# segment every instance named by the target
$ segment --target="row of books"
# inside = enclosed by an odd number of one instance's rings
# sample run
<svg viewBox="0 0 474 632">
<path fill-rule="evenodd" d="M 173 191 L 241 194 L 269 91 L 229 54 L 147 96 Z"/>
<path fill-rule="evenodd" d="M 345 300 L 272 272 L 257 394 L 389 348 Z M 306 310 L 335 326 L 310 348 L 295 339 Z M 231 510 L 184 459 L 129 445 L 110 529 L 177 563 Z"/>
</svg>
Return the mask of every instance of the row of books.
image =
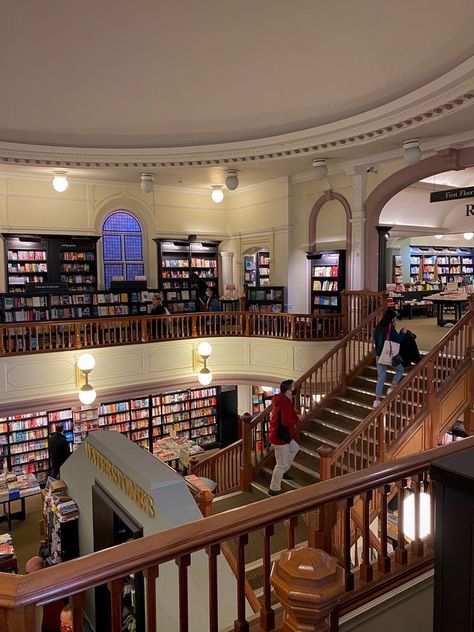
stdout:
<svg viewBox="0 0 474 632">
<path fill-rule="evenodd" d="M 319 280 L 314 280 L 313 283 L 313 291 L 337 291 L 338 289 L 338 282 L 336 281 L 330 281 L 326 280 L 322 282 Z"/>
<path fill-rule="evenodd" d="M 18 260 L 23 261 L 46 261 L 47 259 L 46 251 L 36 250 L 10 250 L 10 248 L 7 252 L 7 257 L 9 261 L 14 261 Z"/>
<path fill-rule="evenodd" d="M 314 266 L 312 271 L 313 277 L 338 277 L 338 265 L 333 266 Z"/>
</svg>

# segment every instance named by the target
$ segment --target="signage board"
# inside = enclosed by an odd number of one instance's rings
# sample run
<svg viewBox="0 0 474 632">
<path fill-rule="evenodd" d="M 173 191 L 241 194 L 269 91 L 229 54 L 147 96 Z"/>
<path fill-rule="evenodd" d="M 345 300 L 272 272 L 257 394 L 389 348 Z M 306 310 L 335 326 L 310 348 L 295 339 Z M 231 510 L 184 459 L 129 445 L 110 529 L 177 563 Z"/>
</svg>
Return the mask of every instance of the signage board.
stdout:
<svg viewBox="0 0 474 632">
<path fill-rule="evenodd" d="M 472 187 L 468 187 L 438 191 L 431 192 L 430 197 L 430 202 L 442 202 L 456 200 L 461 200 L 474 197 L 474 186 L 470 186 Z"/>
</svg>

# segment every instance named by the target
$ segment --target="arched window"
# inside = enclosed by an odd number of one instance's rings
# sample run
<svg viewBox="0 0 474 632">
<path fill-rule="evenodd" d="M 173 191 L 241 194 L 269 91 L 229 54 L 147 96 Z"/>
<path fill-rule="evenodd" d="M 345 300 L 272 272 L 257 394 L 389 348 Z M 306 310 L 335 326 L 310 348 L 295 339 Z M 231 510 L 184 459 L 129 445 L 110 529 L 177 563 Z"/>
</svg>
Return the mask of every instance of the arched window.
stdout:
<svg viewBox="0 0 474 632">
<path fill-rule="evenodd" d="M 103 236 L 103 252 L 105 285 L 106 289 L 110 288 L 113 277 L 120 276 L 127 280 L 134 280 L 136 276 L 144 276 L 143 245 L 143 230 L 137 219 L 127 211 L 119 210 L 108 215 L 103 224 L 102 230 Z"/>
</svg>

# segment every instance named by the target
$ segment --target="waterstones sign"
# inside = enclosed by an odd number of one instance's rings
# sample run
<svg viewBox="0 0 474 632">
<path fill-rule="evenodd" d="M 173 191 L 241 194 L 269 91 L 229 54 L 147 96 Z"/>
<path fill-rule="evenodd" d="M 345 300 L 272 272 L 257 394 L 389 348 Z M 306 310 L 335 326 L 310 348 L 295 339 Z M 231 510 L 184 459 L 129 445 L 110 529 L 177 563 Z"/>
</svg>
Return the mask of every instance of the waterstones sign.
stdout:
<svg viewBox="0 0 474 632">
<path fill-rule="evenodd" d="M 461 200 L 474 197 L 474 186 L 468 187 L 432 192 L 430 195 L 430 202 L 442 202 L 454 200 Z"/>
</svg>

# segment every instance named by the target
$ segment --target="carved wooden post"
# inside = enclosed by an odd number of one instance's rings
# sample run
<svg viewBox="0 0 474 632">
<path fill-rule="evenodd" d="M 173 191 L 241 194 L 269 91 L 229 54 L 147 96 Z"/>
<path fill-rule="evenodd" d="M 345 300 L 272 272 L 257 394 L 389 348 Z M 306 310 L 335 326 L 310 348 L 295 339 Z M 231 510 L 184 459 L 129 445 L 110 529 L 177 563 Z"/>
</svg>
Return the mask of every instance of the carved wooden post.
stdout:
<svg viewBox="0 0 474 632">
<path fill-rule="evenodd" d="M 428 445 L 425 445 L 425 449 L 436 448 L 438 439 L 440 426 L 440 405 L 436 394 L 435 383 L 435 372 L 434 361 L 430 361 L 427 368 L 427 385 L 428 401 L 430 413 L 430 432 L 428 441 Z"/>
<path fill-rule="evenodd" d="M 332 530 L 337 518 L 337 508 L 335 502 L 325 504 L 319 508 L 319 522 L 317 531 L 314 535 L 314 539 L 310 538 L 316 548 L 324 550 L 330 554 L 332 547 Z M 324 444 L 317 449 L 320 459 L 320 481 L 325 481 L 331 479 L 330 468 L 330 462 L 335 448 L 328 445 Z"/>
<path fill-rule="evenodd" d="M 7 608 L 0 608 L 0 630 L 3 632 L 31 632 L 36 629 L 35 616 L 35 605 L 30 605 L 19 609 Z"/>
<path fill-rule="evenodd" d="M 145 317 L 141 317 L 140 322 L 140 334 L 141 342 L 147 342 L 147 318 Z M 156 326 L 158 327 L 158 322 L 156 322 Z"/>
<path fill-rule="evenodd" d="M 245 312 L 244 315 L 244 335 L 246 336 L 250 336 L 250 314 L 249 312 Z"/>
<path fill-rule="evenodd" d="M 386 439 L 386 419 L 385 414 L 379 414 L 377 430 L 378 430 L 378 459 L 379 463 L 384 463 L 387 461 L 388 453 Z"/>
<path fill-rule="evenodd" d="M 468 306 L 471 317 L 468 328 L 466 344 L 466 357 L 469 361 L 468 380 L 468 406 L 464 413 L 464 427 L 466 432 L 470 435 L 474 435 L 474 349 L 473 345 L 474 317 L 474 293 L 468 296 Z"/>
<path fill-rule="evenodd" d="M 74 326 L 75 332 L 75 348 L 79 350 L 82 346 L 81 339 L 81 326 L 79 322 L 76 322 Z"/>
<path fill-rule="evenodd" d="M 252 416 L 248 413 L 245 413 L 241 418 L 242 440 L 241 465 L 240 474 L 240 483 L 241 491 L 249 491 L 250 487 L 250 483 L 253 479 L 252 454 L 252 450 L 251 431 L 250 424 L 252 420 Z"/>
<path fill-rule="evenodd" d="M 195 314 L 194 313 L 191 317 L 191 334 L 193 338 L 197 337 L 197 318 Z"/>
<path fill-rule="evenodd" d="M 332 611 L 338 606 L 339 600 L 344 591 L 342 570 L 337 564 L 336 559 L 323 551 L 311 548 L 286 550 L 274 564 L 270 580 L 276 595 L 283 606 L 284 612 L 282 632 L 329 632 L 329 625 L 327 620 Z"/>
<path fill-rule="evenodd" d="M 349 315 L 348 311 L 349 307 L 348 295 L 345 289 L 341 293 L 341 301 L 342 323 L 342 334 L 343 336 L 347 334 L 349 330 Z"/>
<path fill-rule="evenodd" d="M 212 515 L 212 504 L 214 497 L 213 493 L 208 489 L 200 490 L 196 497 L 197 503 L 201 512 L 204 517 L 208 517 Z"/>
</svg>

